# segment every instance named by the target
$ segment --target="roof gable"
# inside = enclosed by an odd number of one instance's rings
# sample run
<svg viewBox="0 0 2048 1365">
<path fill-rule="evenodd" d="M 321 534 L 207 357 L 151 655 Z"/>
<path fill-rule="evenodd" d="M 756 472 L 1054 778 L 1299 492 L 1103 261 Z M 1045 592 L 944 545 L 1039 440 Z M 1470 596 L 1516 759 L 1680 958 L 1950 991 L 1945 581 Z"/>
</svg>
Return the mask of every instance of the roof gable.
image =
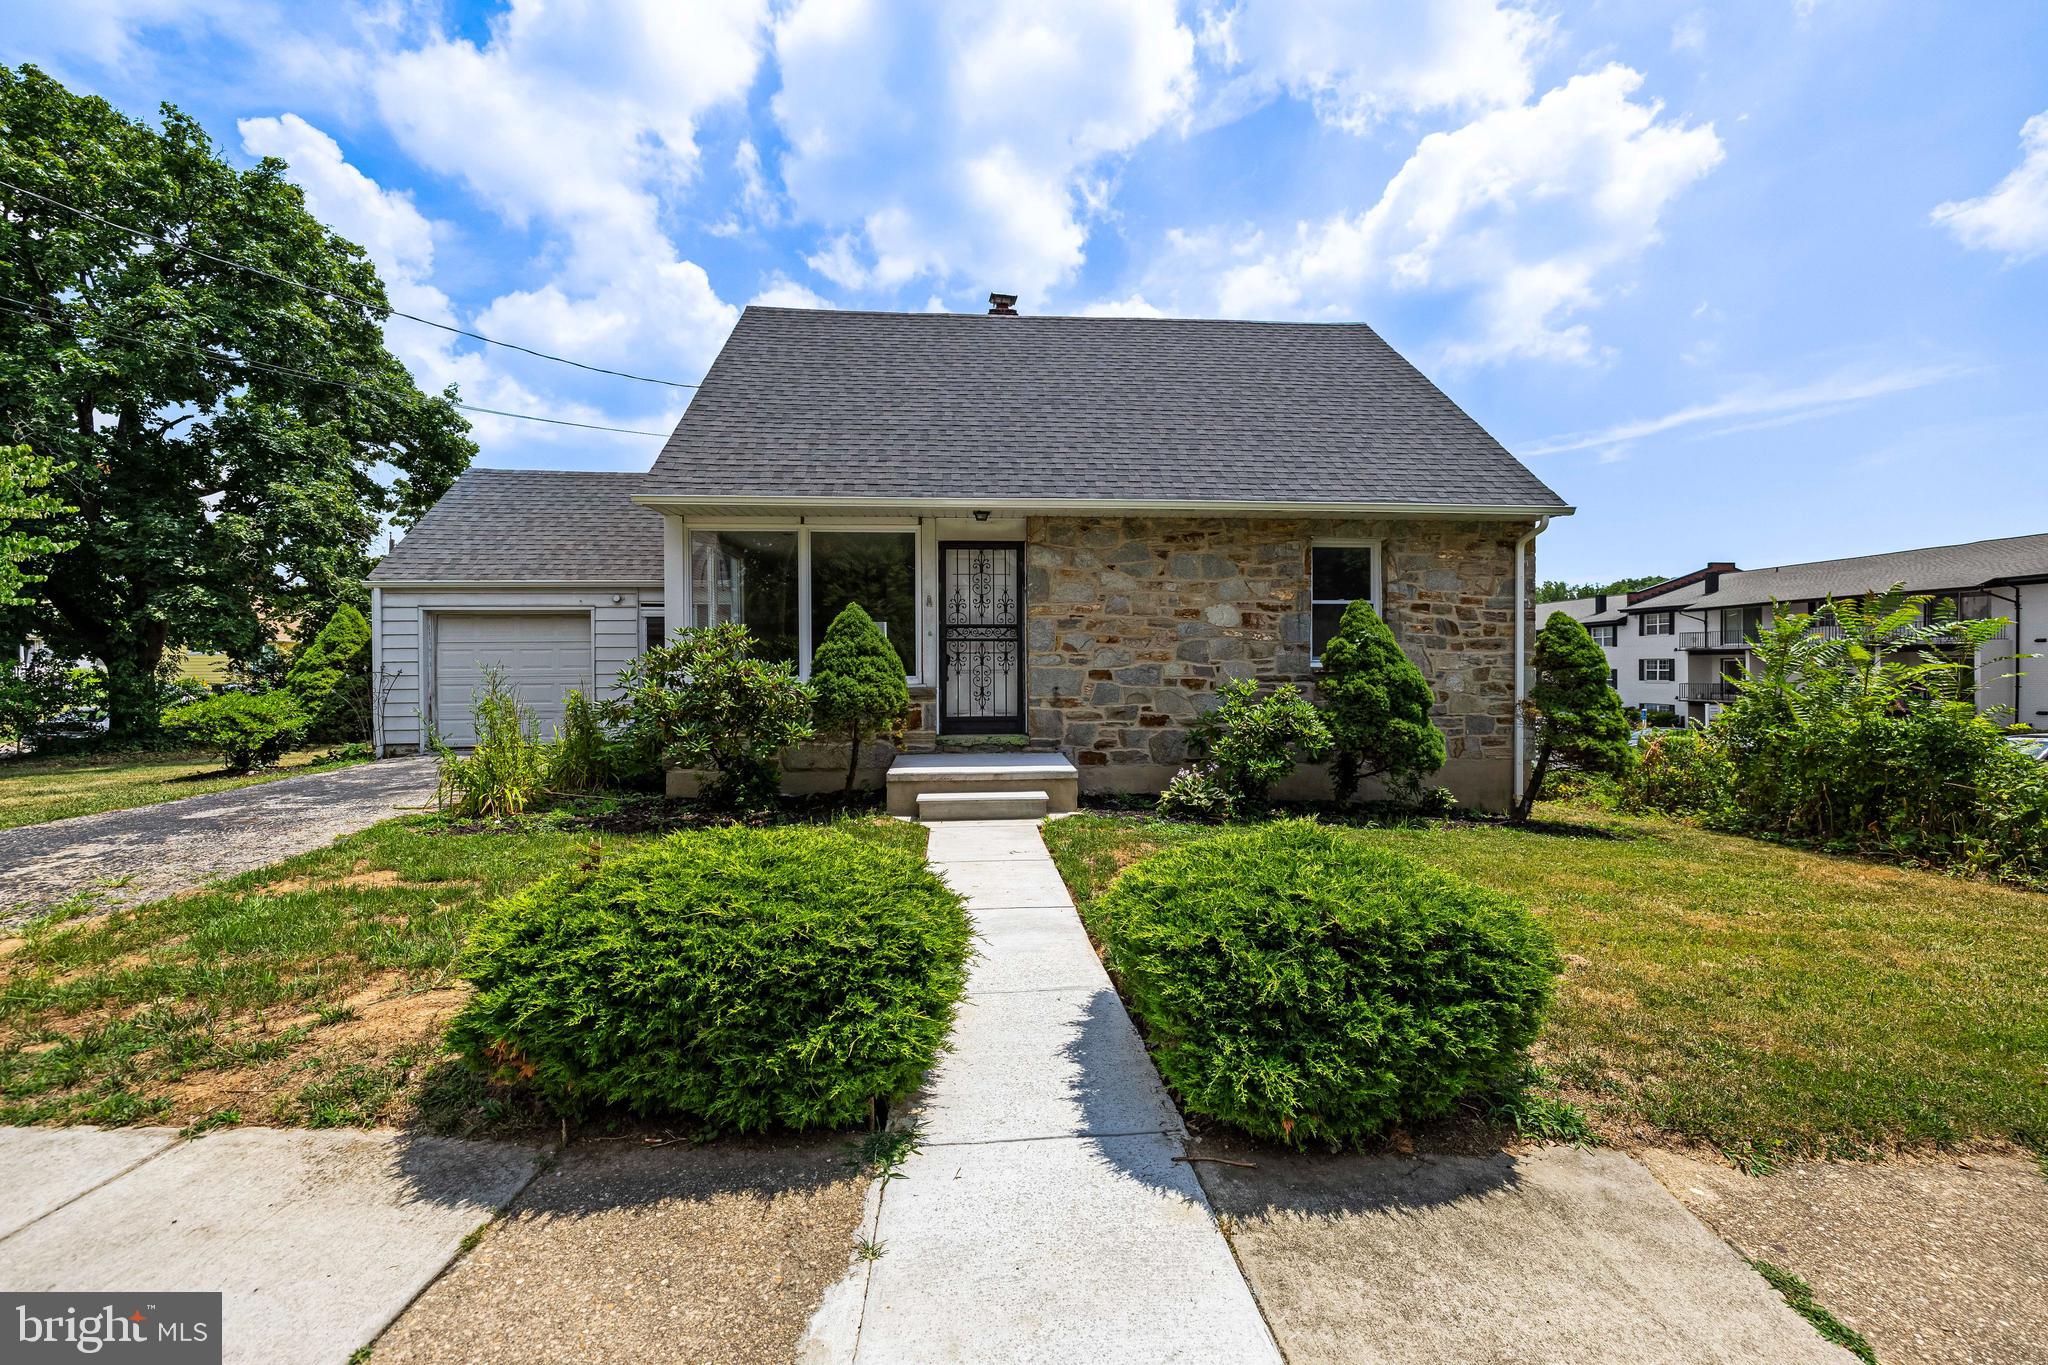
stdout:
<svg viewBox="0 0 2048 1365">
<path fill-rule="evenodd" d="M 1562 513 L 1570 508 L 1366 325 L 864 312 L 749 307 L 744 313 L 642 486 L 645 497 L 700 499 L 1086 501 L 1471 508 Z"/>
</svg>

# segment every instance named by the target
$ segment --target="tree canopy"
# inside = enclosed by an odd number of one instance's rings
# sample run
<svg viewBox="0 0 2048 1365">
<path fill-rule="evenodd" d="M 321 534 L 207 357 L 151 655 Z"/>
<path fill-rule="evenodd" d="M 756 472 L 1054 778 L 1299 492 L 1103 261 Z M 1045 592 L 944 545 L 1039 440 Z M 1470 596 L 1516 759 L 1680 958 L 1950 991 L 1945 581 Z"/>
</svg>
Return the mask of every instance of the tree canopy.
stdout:
<svg viewBox="0 0 2048 1365">
<path fill-rule="evenodd" d="M 0 607 L 29 606 L 33 600 L 21 595 L 30 584 L 42 581 L 42 576 L 29 571 L 25 564 L 37 557 L 57 553 L 70 547 L 41 532 L 40 525 L 75 510 L 49 490 L 58 472 L 54 461 L 24 446 L 0 446 Z"/>
<path fill-rule="evenodd" d="M 0 70 L 0 318 L 0 437 L 67 469 L 56 488 L 72 509 L 48 518 L 43 534 L 68 548 L 33 555 L 29 605 L 11 607 L 13 632 L 38 635 L 61 655 L 97 658 L 105 665 L 114 738 L 144 734 L 156 724 L 153 674 L 168 649 L 184 646 L 251 658 L 271 635 L 356 597 L 384 520 L 406 524 L 426 510 L 475 454 L 453 393 L 425 396 L 382 340 L 390 305 L 368 255 L 315 220 L 274 158 L 243 172 L 223 161 L 198 123 L 167 105 L 156 128 L 27 67 Z"/>
<path fill-rule="evenodd" d="M 1604 583 L 1571 583 L 1561 580 L 1545 580 L 1538 584 L 1535 599 L 1538 604 L 1575 600 L 1605 594 L 1621 594 L 1635 591 L 1668 581 L 1668 577 L 1663 575 L 1642 575 L 1618 579 Z"/>
</svg>

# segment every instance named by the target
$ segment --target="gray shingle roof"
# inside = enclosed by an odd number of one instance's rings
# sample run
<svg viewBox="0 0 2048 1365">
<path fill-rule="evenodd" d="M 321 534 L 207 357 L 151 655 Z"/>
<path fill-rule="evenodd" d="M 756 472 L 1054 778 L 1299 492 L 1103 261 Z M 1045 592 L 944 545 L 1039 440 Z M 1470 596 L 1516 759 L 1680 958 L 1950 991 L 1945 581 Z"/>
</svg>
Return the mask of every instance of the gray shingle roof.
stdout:
<svg viewBox="0 0 2048 1365">
<path fill-rule="evenodd" d="M 1564 502 L 1373 331 L 1364 325 L 831 311 L 748 307 L 646 479 L 645 495 L 726 499 L 752 497 L 1160 501 L 1375 504 L 1565 510 Z"/>
<path fill-rule="evenodd" d="M 1883 591 L 1902 581 L 1910 592 L 1926 592 L 1977 587 L 2009 579 L 2048 575 L 2048 533 L 1780 566 L 1720 575 L 1718 591 L 1707 594 L 1700 583 L 1628 607 L 1634 613 L 1678 607 L 1741 606 L 1855 596 Z"/>
<path fill-rule="evenodd" d="M 369 582 L 587 582 L 649 585 L 663 581 L 663 539 L 661 514 L 630 501 L 646 477 L 638 473 L 493 469 L 471 467 L 377 565 Z"/>
</svg>

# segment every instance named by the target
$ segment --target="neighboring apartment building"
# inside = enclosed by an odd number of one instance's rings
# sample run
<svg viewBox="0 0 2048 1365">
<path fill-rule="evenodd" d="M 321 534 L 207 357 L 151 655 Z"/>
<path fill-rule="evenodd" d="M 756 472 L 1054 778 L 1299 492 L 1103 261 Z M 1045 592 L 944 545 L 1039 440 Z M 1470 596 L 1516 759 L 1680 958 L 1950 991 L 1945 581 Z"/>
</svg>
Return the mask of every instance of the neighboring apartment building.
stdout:
<svg viewBox="0 0 2048 1365">
<path fill-rule="evenodd" d="M 2048 658 L 2013 661 L 2016 654 L 2048 655 L 2048 533 L 1744 571 L 1724 561 L 1636 592 L 1549 604 L 1544 616 L 1561 611 L 1584 623 L 1608 654 L 1613 681 L 1630 711 L 1672 711 L 1703 722 L 1735 694 L 1730 678 L 1740 676 L 1751 660 L 1746 644 L 1772 616 L 1774 602 L 1790 611 L 1807 612 L 1827 600 L 1876 594 L 1902 582 L 1908 591 L 1950 599 L 1964 618 L 2004 617 L 2012 624 L 1979 654 L 1979 705 L 1986 713 L 2048 731 Z"/>
</svg>

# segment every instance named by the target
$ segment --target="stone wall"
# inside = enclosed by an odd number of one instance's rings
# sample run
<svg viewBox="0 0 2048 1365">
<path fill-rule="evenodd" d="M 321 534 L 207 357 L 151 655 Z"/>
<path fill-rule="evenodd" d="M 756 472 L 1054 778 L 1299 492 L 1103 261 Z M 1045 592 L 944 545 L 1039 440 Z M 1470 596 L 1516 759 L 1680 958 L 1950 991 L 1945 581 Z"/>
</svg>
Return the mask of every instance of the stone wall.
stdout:
<svg viewBox="0 0 2048 1365">
<path fill-rule="evenodd" d="M 1308 554 L 1315 538 L 1381 540 L 1384 618 L 1436 692 L 1435 719 L 1446 735 L 1449 762 L 1438 780 L 1468 805 L 1504 809 L 1512 786 L 1514 544 L 1530 527 L 1522 522 L 1358 521 L 1227 518 L 1033 517 L 1026 529 L 1028 731 L 1073 755 L 1088 791 L 1157 791 L 1186 758 L 1185 723 L 1214 704 L 1211 692 L 1223 678 L 1294 682 L 1313 692 L 1309 659 Z M 1283 794 L 1327 794 L 1326 778 L 1305 770 Z"/>
</svg>

